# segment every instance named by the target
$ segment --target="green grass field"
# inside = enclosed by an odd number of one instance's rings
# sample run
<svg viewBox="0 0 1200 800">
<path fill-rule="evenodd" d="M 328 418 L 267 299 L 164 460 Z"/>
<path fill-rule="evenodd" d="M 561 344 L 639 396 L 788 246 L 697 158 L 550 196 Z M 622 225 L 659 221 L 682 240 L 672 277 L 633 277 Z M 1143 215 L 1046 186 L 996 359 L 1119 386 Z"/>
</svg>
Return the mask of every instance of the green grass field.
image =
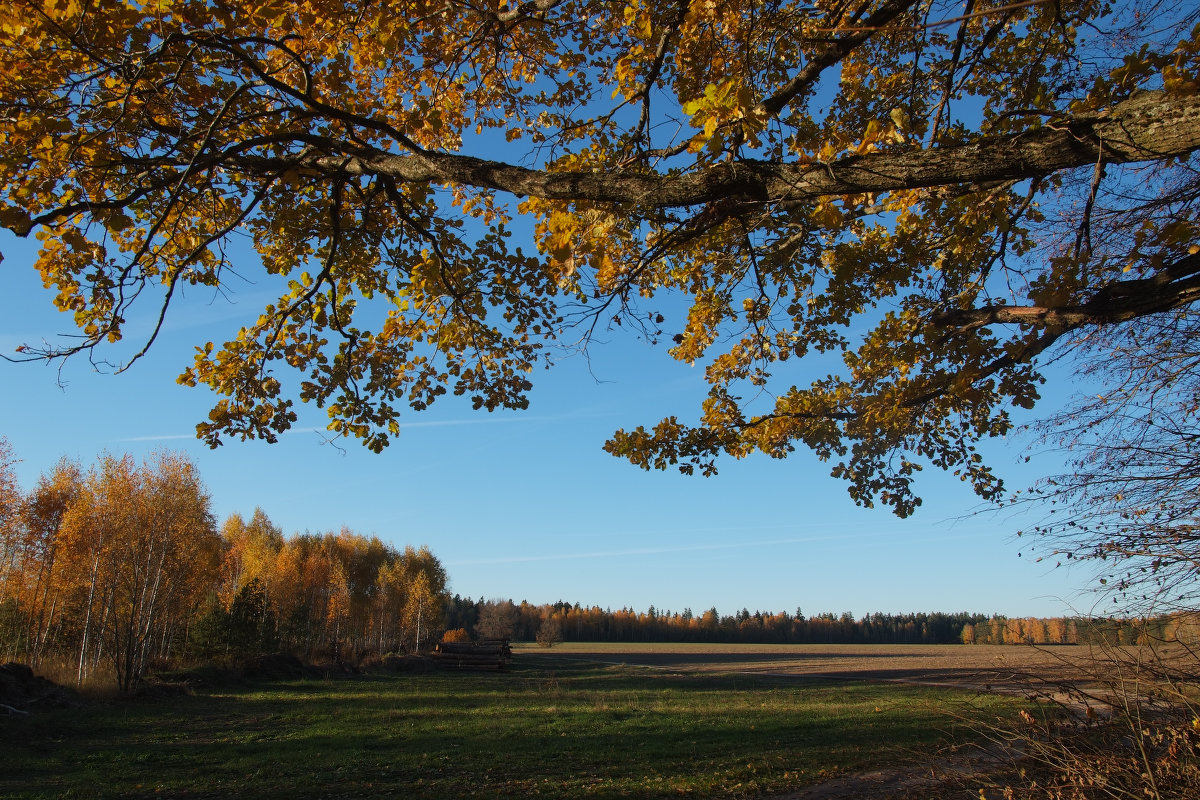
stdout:
<svg viewBox="0 0 1200 800">
<path fill-rule="evenodd" d="M 521 652 L 511 672 L 496 674 L 450 673 L 370 675 L 326 681 L 306 680 L 202 689 L 189 696 L 95 704 L 82 709 L 40 712 L 24 718 L 0 718 L 0 796 L 7 798 L 97 797 L 418 798 L 488 797 L 677 797 L 730 798 L 784 793 L 846 771 L 930 757 L 937 748 L 971 737 L 964 715 L 993 721 L 1015 715 L 1021 705 L 1014 700 L 892 684 L 796 682 L 719 673 L 675 674 L 622 666 L 591 664 Z"/>
</svg>

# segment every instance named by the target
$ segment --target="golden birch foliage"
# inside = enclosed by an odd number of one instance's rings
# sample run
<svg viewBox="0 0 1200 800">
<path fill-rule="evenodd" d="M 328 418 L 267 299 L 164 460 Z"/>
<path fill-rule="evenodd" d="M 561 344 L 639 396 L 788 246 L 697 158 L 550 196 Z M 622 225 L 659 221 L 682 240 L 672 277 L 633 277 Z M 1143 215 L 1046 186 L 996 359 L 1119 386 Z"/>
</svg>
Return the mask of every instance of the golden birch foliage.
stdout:
<svg viewBox="0 0 1200 800">
<path fill-rule="evenodd" d="M 442 598 L 433 590 L 426 572 L 419 572 L 409 587 L 403 613 L 404 639 L 412 642 L 414 650 L 419 651 L 428 641 L 435 641 L 441 636 L 443 607 Z"/>
<path fill-rule="evenodd" d="M 267 637 L 253 646 L 274 646 L 278 641 L 301 649 L 332 645 L 345 655 L 376 647 L 382 652 L 440 635 L 448 579 L 444 567 L 427 547 L 399 549 L 345 528 L 335 534 L 284 536 L 262 509 L 256 509 L 248 522 L 238 513 L 230 516 L 217 531 L 209 509 L 209 496 L 194 465 L 181 455 L 163 451 L 138 464 L 131 456 L 104 455 L 88 470 L 64 458 L 26 495 L 21 494 L 11 467 L 15 457 L 0 438 L 0 477 L 13 517 L 3 539 L 3 648 L 10 658 L 23 658 L 34 664 L 50 656 L 76 664 L 80 682 L 93 673 L 113 671 L 122 690 L 134 689 L 150 660 L 179 655 L 194 623 L 218 605 L 225 611 L 244 588 L 257 581 L 269 623 L 252 634 Z"/>
<path fill-rule="evenodd" d="M 162 573 L 156 578 L 158 598 L 165 612 L 163 623 L 169 626 L 184 623 L 198 613 L 217 578 L 220 560 L 220 541 L 210 509 L 210 498 L 196 467 L 187 457 L 177 453 L 162 452 L 153 456 L 142 465 L 145 487 L 142 494 L 145 518 L 155 529 Z"/>
<path fill-rule="evenodd" d="M 306 607 L 303 589 L 303 555 L 295 544 L 296 538 L 288 538 L 273 563 L 266 579 L 268 594 L 281 621 L 292 620 Z"/>
<path fill-rule="evenodd" d="M 376 624 L 380 632 L 380 647 L 385 648 L 388 644 L 401 642 L 402 613 L 406 603 L 408 583 L 404 574 L 403 563 L 399 558 L 390 563 L 383 565 L 377 575 L 377 594 L 378 608 L 376 612 Z"/>
<path fill-rule="evenodd" d="M 61 526 L 61 544 L 67 563 L 64 573 L 74 599 L 74 615 L 79 626 L 80 677 L 95 666 L 101 654 L 115 668 L 118 685 L 125 692 L 136 686 L 147 664 L 175 629 L 184 627 L 197 614 L 218 576 L 219 542 L 208 507 L 209 499 L 193 465 L 180 455 L 160 453 L 139 465 L 130 457 L 103 456 L 81 479 L 76 496 L 68 507 Z"/>
<path fill-rule="evenodd" d="M 340 562 L 335 560 L 331 563 L 331 567 L 326 587 L 327 600 L 325 605 L 326 611 L 325 624 L 328 639 L 337 645 L 346 634 L 350 618 L 350 608 L 351 602 L 349 581 L 345 569 Z"/>
<path fill-rule="evenodd" d="M 222 524 L 220 532 L 223 547 L 221 588 L 217 596 L 223 608 L 227 608 L 241 588 L 255 579 L 267 581 L 284 543 L 282 532 L 271 521 L 262 508 L 256 508 L 248 524 L 238 513 L 232 515 Z"/>
<path fill-rule="evenodd" d="M 301 584 L 304 607 L 308 612 L 313 629 L 326 633 L 326 624 L 331 617 L 330 600 L 334 593 L 332 589 L 336 575 L 334 563 L 327 550 L 318 546 L 311 548 L 304 558 L 301 574 Z"/>
<path fill-rule="evenodd" d="M 6 596 L 15 599 L 24 612 L 24 652 L 31 665 L 36 667 L 47 650 L 54 648 L 53 633 L 60 628 L 69 598 L 67 576 L 59 564 L 61 529 L 68 510 L 76 498 L 82 470 L 76 463 L 63 458 L 46 474 L 40 476 L 37 484 L 27 497 L 21 511 L 21 525 L 24 537 L 18 580 L 10 582 L 4 591 Z"/>
<path fill-rule="evenodd" d="M 296 421 L 296 400 L 325 409 L 330 430 L 379 451 L 398 434 L 400 416 L 455 393 L 479 409 L 526 408 L 533 369 L 613 326 L 662 344 L 673 359 L 702 365 L 706 395 L 697 412 L 614 433 L 606 449 L 641 466 L 713 473 L 719 455 L 784 457 L 801 444 L 829 462 L 857 502 L 914 510 L 913 474 L 928 464 L 957 473 L 983 497 L 997 497 L 1001 483 L 975 451 L 976 441 L 1010 431 L 1012 410 L 1037 403 L 1044 359 L 1091 331 L 1191 305 L 1200 275 L 1200 243 L 1194 153 L 1200 146 L 1200 15 L 1150 0 L 956 3 L 949 0 L 771 0 L 533 0 L 521 3 L 192 0 L 148 3 L 17 0 L 0 9 L 0 225 L 42 243 L 35 267 L 84 336 L 52 347 L 25 346 L 17 358 L 55 358 L 102 347 L 136 360 L 183 294 L 226 295 L 253 272 L 278 295 L 221 342 L 201 342 L 179 381 L 212 389 L 217 402 L 197 433 L 213 446 L 233 437 L 274 439 Z M 134 311 L 147 306 L 159 324 L 125 345 Z M 532 242 L 519 247 L 513 231 L 532 228 Z M 242 247 L 251 245 L 262 268 L 248 266 Z"/>
<path fill-rule="evenodd" d="M 402 552 L 396 553 L 394 558 L 377 572 L 377 588 L 384 629 L 396 637 L 404 646 L 417 648 L 441 635 L 443 624 L 443 614 L 448 595 L 446 590 L 448 579 L 444 567 L 425 545 L 417 549 L 407 545 Z"/>
<path fill-rule="evenodd" d="M 18 483 L 14 467 L 17 460 L 7 440 L 0 436 L 0 587 L 4 598 L 11 597 L 10 585 L 15 587 L 17 570 L 21 568 L 22 554 L 24 547 L 20 515 L 24 499 Z"/>
</svg>

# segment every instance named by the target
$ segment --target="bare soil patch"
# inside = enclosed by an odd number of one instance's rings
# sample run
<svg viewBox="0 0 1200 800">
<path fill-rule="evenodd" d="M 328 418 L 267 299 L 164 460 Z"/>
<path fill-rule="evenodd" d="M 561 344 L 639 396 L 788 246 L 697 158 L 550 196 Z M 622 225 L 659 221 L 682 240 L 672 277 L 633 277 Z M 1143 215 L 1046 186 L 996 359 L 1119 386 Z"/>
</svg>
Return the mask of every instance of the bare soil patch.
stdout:
<svg viewBox="0 0 1200 800">
<path fill-rule="evenodd" d="M 1086 680 L 1086 671 L 1080 666 L 1090 661 L 1090 650 L 1082 646 L 1047 647 L 976 645 L 720 645 L 698 644 L 595 644 L 573 643 L 535 651 L 550 657 L 632 665 L 678 672 L 734 672 L 776 678 L 892 681 L 1007 693 L 1024 693 L 1032 689 Z"/>
</svg>

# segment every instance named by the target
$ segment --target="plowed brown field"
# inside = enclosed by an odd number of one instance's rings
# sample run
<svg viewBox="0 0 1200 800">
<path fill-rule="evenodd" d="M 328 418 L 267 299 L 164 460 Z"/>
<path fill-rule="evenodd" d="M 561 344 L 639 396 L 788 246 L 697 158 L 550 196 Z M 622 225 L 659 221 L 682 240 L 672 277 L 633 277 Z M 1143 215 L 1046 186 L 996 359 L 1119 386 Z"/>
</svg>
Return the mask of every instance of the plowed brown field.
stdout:
<svg viewBox="0 0 1200 800">
<path fill-rule="evenodd" d="M 1085 668 L 1095 654 L 1083 646 L 1040 647 L 1009 645 L 732 645 L 639 643 L 623 644 L 566 643 L 547 649 L 531 646 L 519 647 L 517 651 L 551 662 L 556 659 L 630 665 L 675 672 L 730 672 L 785 679 L 825 679 L 891 681 L 957 687 L 985 691 L 1028 691 L 1031 687 L 1083 680 Z"/>
</svg>

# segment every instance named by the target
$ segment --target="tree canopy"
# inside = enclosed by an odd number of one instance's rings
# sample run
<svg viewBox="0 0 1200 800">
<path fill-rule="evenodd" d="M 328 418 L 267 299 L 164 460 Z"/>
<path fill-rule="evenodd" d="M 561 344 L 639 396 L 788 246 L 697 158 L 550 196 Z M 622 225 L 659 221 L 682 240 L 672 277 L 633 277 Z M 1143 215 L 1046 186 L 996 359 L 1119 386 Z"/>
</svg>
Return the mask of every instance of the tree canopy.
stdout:
<svg viewBox="0 0 1200 800">
<path fill-rule="evenodd" d="M 238 659 L 282 649 L 307 657 L 357 658 L 369 652 L 377 657 L 394 650 L 420 651 L 440 637 L 449 598 L 447 570 L 426 546 L 399 548 L 344 527 L 338 532 L 284 535 L 259 508 L 248 521 L 235 512 L 217 529 L 210 512 L 208 496 L 195 465 L 178 454 L 160 451 L 139 464 L 130 456 L 103 455 L 89 468 L 64 458 L 42 475 L 28 494 L 18 486 L 7 441 L 0 436 L 0 659 L 28 661 L 32 667 L 56 663 L 82 682 L 109 669 L 123 692 L 133 691 L 152 664 L 177 663 L 180 658 Z"/>
<path fill-rule="evenodd" d="M 82 338 L 23 349 L 9 358 L 55 358 L 107 348 L 125 334 L 132 308 L 152 307 L 160 326 L 184 291 L 231 292 L 250 275 L 269 276 L 280 296 L 221 343 L 202 343 L 180 381 L 209 386 L 220 398 L 197 433 L 213 446 L 230 437 L 274 438 L 294 422 L 296 399 L 327 409 L 330 429 L 381 450 L 398 431 L 400 414 L 453 392 L 488 410 L 526 407 L 534 367 L 616 325 L 663 344 L 673 358 L 702 365 L 709 392 L 699 411 L 613 434 L 605 448 L 643 467 L 714 472 L 718 457 L 812 449 L 862 504 L 882 503 L 904 516 L 918 504 L 912 477 L 926 463 L 961 474 L 986 499 L 1002 488 L 974 445 L 1012 429 L 1011 409 L 1034 406 L 1047 357 L 1091 335 L 1190 308 L 1200 290 L 1199 186 L 1194 153 L 1200 146 L 1200 12 L 1157 0 L 849 0 L 535 0 L 490 4 L 459 0 L 430 2 L 14 0 L 0 11 L 0 224 L 42 242 L 36 266 Z M 239 242 L 250 243 L 262 264 L 247 264 Z"/>
</svg>

